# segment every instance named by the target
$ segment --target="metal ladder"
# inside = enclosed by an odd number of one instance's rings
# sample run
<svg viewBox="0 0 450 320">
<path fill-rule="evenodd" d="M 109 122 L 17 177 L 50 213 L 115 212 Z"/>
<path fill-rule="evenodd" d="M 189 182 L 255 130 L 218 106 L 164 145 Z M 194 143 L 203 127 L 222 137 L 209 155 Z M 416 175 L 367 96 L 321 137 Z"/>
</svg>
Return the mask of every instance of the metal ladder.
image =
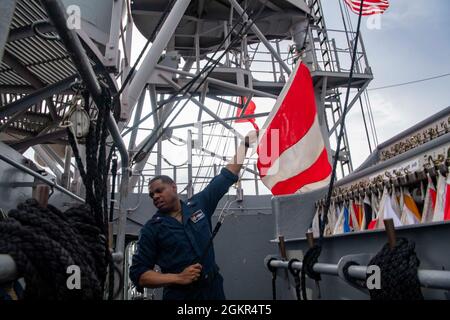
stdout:
<svg viewBox="0 0 450 320">
<path fill-rule="evenodd" d="M 312 10 L 313 14 L 317 19 L 314 26 L 311 28 L 311 32 L 312 38 L 314 44 L 313 47 L 315 52 L 313 54 L 317 56 L 321 56 L 321 60 L 323 63 L 323 71 L 334 71 L 332 60 L 332 53 L 329 39 L 326 26 L 323 12 L 321 2 L 320 0 L 309 0 L 309 5 Z M 319 50 L 320 54 L 317 54 L 317 50 Z M 316 62 L 320 60 L 316 58 Z"/>
</svg>

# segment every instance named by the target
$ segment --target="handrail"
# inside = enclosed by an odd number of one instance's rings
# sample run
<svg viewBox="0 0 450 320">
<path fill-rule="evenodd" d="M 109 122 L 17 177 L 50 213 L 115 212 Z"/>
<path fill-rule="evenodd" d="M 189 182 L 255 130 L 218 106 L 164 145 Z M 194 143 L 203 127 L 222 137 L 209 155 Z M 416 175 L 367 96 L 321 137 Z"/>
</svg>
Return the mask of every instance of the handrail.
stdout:
<svg viewBox="0 0 450 320">
<path fill-rule="evenodd" d="M 16 280 L 19 276 L 17 269 L 17 266 L 13 258 L 8 254 L 0 254 L 0 284 L 2 284 Z M 112 258 L 114 262 L 119 262 L 123 261 L 123 253 L 119 252 L 114 252 L 116 253 L 112 253 Z"/>
<path fill-rule="evenodd" d="M 85 200 L 66 189 L 59 185 L 55 182 L 48 179 L 38 173 L 27 167 L 1 154 L 0 155 L 0 159 L 4 161 L 14 167 L 32 176 L 37 179 L 42 181 L 46 184 L 75 199 L 76 200 L 84 203 L 86 201 Z"/>
<path fill-rule="evenodd" d="M 425 288 L 446 290 L 450 290 L 450 271 L 436 270 L 418 270 L 418 276 L 421 286 Z M 313 267 L 314 271 L 322 274 L 338 276 L 338 265 L 334 264 L 316 263 Z M 348 275 L 359 280 L 366 280 L 367 276 L 367 266 L 350 266 L 348 269 Z M 289 261 L 277 260 L 272 260 L 269 265 L 274 268 L 288 269 Z M 293 269 L 297 270 L 301 270 L 303 265 L 302 262 L 294 262 L 292 265 Z"/>
</svg>

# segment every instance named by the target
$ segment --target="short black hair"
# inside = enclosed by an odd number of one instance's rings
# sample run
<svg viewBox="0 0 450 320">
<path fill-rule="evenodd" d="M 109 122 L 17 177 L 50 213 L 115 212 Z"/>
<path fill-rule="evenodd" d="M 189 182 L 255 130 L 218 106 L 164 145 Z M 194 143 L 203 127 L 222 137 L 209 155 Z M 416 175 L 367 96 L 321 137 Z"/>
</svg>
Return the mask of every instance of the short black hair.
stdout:
<svg viewBox="0 0 450 320">
<path fill-rule="evenodd" d="M 174 184 L 175 182 L 174 183 L 173 179 L 166 175 L 158 175 L 156 176 L 150 180 L 148 184 L 149 186 L 154 182 L 158 180 L 160 180 L 164 183 L 169 184 Z"/>
</svg>

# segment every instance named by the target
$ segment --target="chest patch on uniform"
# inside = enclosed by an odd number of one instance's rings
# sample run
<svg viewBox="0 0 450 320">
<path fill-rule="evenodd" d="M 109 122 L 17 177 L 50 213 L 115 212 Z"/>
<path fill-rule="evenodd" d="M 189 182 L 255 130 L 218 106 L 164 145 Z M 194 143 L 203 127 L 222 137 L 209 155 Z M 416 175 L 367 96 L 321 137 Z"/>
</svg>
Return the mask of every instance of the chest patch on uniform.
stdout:
<svg viewBox="0 0 450 320">
<path fill-rule="evenodd" d="M 191 215 L 190 219 L 191 219 L 193 223 L 196 223 L 205 217 L 205 215 L 202 210 L 199 210 L 197 211 Z"/>
</svg>

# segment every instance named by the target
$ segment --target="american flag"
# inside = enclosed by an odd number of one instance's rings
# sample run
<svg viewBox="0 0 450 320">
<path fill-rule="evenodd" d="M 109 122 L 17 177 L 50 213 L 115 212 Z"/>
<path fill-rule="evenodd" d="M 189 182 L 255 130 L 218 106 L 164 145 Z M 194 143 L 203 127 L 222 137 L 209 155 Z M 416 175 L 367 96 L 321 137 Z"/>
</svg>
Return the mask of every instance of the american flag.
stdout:
<svg viewBox="0 0 450 320">
<path fill-rule="evenodd" d="M 364 16 L 372 15 L 377 14 L 383 14 L 389 7 L 389 1 L 387 0 L 364 0 L 362 14 Z M 354 13 L 359 14 L 360 10 L 361 0 L 344 0 L 345 2 L 350 8 Z"/>
</svg>

